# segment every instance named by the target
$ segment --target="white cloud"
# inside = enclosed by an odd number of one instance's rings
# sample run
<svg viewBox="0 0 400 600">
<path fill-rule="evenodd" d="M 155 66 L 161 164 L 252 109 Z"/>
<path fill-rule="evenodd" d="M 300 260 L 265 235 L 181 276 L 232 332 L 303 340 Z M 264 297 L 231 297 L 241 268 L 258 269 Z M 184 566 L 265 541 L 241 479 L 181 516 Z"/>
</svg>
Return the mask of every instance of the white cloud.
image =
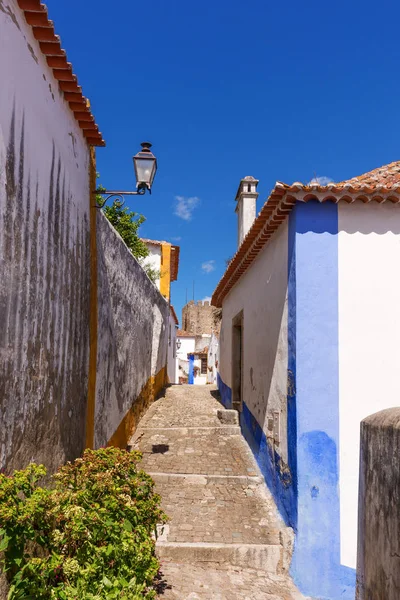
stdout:
<svg viewBox="0 0 400 600">
<path fill-rule="evenodd" d="M 203 302 L 207 301 L 210 302 L 211 302 L 211 297 L 209 296 L 207 296 L 203 298 L 202 301 Z"/>
<path fill-rule="evenodd" d="M 177 236 L 175 237 L 171 237 L 171 241 L 172 241 L 176 242 L 181 241 L 182 237 L 181 236 Z"/>
<path fill-rule="evenodd" d="M 317 183 L 322 186 L 325 186 L 333 182 L 333 179 L 327 176 L 317 176 L 310 180 L 309 184 L 313 183 Z"/>
<path fill-rule="evenodd" d="M 202 263 L 201 268 L 203 272 L 207 274 L 210 273 L 215 270 L 215 260 L 210 260 Z"/>
<path fill-rule="evenodd" d="M 189 222 L 192 218 L 192 214 L 197 205 L 200 203 L 200 199 L 197 197 L 193 197 L 175 196 L 175 203 L 176 201 L 175 207 L 174 214 L 180 218 Z"/>
</svg>

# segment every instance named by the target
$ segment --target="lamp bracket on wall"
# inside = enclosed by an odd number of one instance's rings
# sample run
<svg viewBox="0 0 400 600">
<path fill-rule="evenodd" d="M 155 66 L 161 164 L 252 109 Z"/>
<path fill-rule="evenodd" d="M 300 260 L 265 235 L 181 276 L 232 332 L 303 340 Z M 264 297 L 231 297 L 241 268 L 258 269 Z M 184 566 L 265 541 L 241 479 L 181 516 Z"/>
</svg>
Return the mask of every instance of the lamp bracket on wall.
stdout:
<svg viewBox="0 0 400 600">
<path fill-rule="evenodd" d="M 119 207 L 123 206 L 125 202 L 124 196 L 144 195 L 148 188 L 144 184 L 138 188 L 138 191 L 112 191 L 108 190 L 98 189 L 93 192 L 96 196 L 96 208 L 103 208 L 110 199 L 114 198 L 113 204 Z M 104 196 L 100 200 L 99 196 Z M 151 191 L 149 188 L 149 194 Z"/>
</svg>

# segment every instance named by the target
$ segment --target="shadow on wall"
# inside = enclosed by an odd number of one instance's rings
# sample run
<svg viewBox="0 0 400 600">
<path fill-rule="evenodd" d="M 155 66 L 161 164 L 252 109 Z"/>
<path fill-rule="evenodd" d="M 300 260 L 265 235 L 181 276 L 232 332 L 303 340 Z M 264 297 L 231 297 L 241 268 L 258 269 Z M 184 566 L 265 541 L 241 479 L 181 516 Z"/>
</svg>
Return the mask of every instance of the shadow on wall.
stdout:
<svg viewBox="0 0 400 600">
<path fill-rule="evenodd" d="M 102 213 L 98 211 L 97 218 L 98 283 L 98 345 L 97 368 L 95 443 L 96 447 L 109 443 L 125 447 L 134 427 L 146 408 L 165 383 L 165 371 L 167 359 L 167 334 L 168 304 L 148 278 L 144 271 Z"/>
<path fill-rule="evenodd" d="M 0 245 L 0 408 L 2 426 L 0 432 L 0 466 L 10 471 L 33 460 L 45 463 L 49 471 L 54 471 L 61 463 L 74 458 L 82 452 L 84 444 L 89 344 L 89 226 L 86 202 L 74 196 L 70 186 L 70 174 L 63 164 L 54 142 L 41 140 L 41 154 L 49 156 L 47 171 L 40 170 L 26 147 L 24 113 L 17 113 L 15 102 L 11 118 L 7 150 L 0 145 L 0 214 L 2 234 Z"/>
</svg>

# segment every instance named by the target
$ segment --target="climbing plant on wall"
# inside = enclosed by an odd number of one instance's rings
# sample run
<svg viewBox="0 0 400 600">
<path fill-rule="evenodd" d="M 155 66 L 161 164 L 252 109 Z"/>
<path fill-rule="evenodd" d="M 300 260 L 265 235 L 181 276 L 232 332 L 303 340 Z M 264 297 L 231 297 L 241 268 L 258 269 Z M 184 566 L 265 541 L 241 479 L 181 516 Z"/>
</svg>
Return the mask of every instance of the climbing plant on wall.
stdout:
<svg viewBox="0 0 400 600">
<path fill-rule="evenodd" d="M 155 283 L 160 276 L 160 272 L 142 261 L 149 255 L 148 248 L 139 236 L 138 230 L 145 220 L 144 216 L 137 213 L 117 202 L 106 206 L 102 209 L 104 214 L 121 237 L 129 249 L 141 265 L 152 282 Z M 102 190 L 102 186 L 98 186 L 98 190 Z"/>
<path fill-rule="evenodd" d="M 147 247 L 140 238 L 138 232 L 139 228 L 145 220 L 145 217 L 118 204 L 117 202 L 109 206 L 105 206 L 103 210 L 104 214 L 122 238 L 129 249 L 137 259 L 141 259 L 147 257 L 149 253 Z"/>
</svg>

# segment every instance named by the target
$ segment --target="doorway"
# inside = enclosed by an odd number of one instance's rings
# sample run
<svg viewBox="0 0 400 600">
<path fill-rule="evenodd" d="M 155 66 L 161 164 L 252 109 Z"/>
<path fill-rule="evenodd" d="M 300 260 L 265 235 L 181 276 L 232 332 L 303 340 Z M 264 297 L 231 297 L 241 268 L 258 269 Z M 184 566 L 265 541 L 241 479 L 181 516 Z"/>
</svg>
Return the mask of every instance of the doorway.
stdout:
<svg viewBox="0 0 400 600">
<path fill-rule="evenodd" d="M 232 408 L 240 412 L 242 411 L 243 393 L 243 310 L 232 320 Z"/>
</svg>

